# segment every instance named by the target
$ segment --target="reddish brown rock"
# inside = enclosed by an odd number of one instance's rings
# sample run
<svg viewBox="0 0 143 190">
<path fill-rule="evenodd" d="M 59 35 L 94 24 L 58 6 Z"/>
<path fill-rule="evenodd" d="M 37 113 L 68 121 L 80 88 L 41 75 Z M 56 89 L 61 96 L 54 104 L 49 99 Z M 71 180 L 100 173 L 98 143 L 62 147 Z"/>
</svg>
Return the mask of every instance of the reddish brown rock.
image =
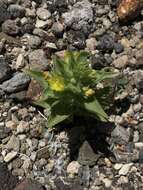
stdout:
<svg viewBox="0 0 143 190">
<path fill-rule="evenodd" d="M 135 18 L 139 15 L 141 10 L 143 7 L 143 0 L 121 0 L 117 9 L 117 13 L 120 21 L 125 22 L 129 21 Z"/>
<path fill-rule="evenodd" d="M 31 80 L 31 81 L 28 88 L 26 96 L 27 99 L 31 101 L 34 101 L 38 100 L 41 95 L 42 91 L 42 89 L 38 82 L 35 80 Z"/>
<path fill-rule="evenodd" d="M 15 187 L 14 190 L 45 190 L 43 186 L 39 183 L 36 181 L 29 179 L 25 179 Z"/>
</svg>

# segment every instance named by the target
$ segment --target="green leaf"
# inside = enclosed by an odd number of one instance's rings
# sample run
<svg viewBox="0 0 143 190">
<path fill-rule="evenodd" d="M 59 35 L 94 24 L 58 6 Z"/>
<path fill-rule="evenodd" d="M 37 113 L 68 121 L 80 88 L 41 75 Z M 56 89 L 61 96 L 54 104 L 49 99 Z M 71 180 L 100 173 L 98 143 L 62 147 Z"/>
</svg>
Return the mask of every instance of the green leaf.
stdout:
<svg viewBox="0 0 143 190">
<path fill-rule="evenodd" d="M 78 64 L 81 63 L 87 63 L 87 59 L 89 55 L 89 53 L 84 51 L 82 51 L 78 53 L 76 57 L 76 61 Z"/>
<path fill-rule="evenodd" d="M 51 128 L 60 123 L 64 121 L 65 120 L 66 120 L 71 116 L 69 115 L 60 115 L 56 114 L 58 115 L 51 115 L 48 120 L 48 127 Z"/>
<path fill-rule="evenodd" d="M 39 99 L 41 100 L 34 101 L 34 104 L 41 107 L 45 109 L 50 108 L 50 106 L 45 100 Z"/>
<path fill-rule="evenodd" d="M 33 70 L 29 70 L 28 69 L 24 70 L 24 72 L 32 77 L 38 81 L 43 88 L 47 88 L 48 87 L 48 83 L 47 82 L 44 78 L 43 72 Z"/>
<path fill-rule="evenodd" d="M 110 72 L 109 72 L 102 70 L 101 71 L 95 70 L 95 73 L 96 81 L 94 82 L 98 83 L 104 81 L 102 80 L 107 80 L 112 79 L 117 76 L 118 76 L 118 73 Z"/>
<path fill-rule="evenodd" d="M 94 101 L 90 102 L 85 102 L 84 105 L 85 109 L 89 112 L 93 113 L 93 114 L 97 115 L 97 116 L 100 120 L 104 122 L 108 121 L 108 116 L 105 112 L 100 104 L 96 98 L 94 98 Z"/>
</svg>

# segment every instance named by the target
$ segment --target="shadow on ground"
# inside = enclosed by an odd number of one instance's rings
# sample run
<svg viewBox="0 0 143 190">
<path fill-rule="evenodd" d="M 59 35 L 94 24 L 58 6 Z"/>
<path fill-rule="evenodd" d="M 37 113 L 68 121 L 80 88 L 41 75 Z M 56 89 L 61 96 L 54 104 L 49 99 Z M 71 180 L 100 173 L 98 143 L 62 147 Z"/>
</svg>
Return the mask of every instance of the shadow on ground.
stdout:
<svg viewBox="0 0 143 190">
<path fill-rule="evenodd" d="M 70 159 L 70 161 L 77 160 L 82 164 L 85 165 L 91 165 L 91 166 L 95 164 L 101 156 L 104 157 L 115 157 L 110 149 L 110 145 L 108 144 L 107 139 L 110 135 L 112 131 L 115 127 L 113 123 L 103 123 L 91 118 L 75 118 L 74 121 L 74 127 L 72 124 L 67 127 L 66 125 L 66 129 L 69 139 Z"/>
</svg>

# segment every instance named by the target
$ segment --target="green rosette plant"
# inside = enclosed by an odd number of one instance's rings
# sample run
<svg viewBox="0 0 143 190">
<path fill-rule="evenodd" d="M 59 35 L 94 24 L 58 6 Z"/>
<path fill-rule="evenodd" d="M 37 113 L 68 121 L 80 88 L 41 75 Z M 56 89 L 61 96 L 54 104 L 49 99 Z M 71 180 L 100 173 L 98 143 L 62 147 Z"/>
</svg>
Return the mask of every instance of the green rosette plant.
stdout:
<svg viewBox="0 0 143 190">
<path fill-rule="evenodd" d="M 66 51 L 63 59 L 56 56 L 53 57 L 53 66 L 50 72 L 49 71 L 43 72 L 36 71 L 32 70 L 25 70 L 29 75 L 38 81 L 43 89 L 42 95 L 39 100 L 34 103 L 44 108 L 49 109 L 50 114 L 48 120 L 48 127 L 53 127 L 61 122 L 65 120 L 72 119 L 75 115 L 80 116 L 87 116 L 95 118 L 104 122 L 108 122 L 108 116 L 104 110 L 107 104 L 107 100 L 109 97 L 109 92 L 111 84 L 110 82 L 117 74 L 112 71 L 106 69 L 98 70 L 93 70 L 89 65 L 89 59 L 88 61 L 89 54 L 83 51 L 77 52 L 72 52 Z M 101 82 L 105 83 L 105 87 L 99 87 Z"/>
</svg>

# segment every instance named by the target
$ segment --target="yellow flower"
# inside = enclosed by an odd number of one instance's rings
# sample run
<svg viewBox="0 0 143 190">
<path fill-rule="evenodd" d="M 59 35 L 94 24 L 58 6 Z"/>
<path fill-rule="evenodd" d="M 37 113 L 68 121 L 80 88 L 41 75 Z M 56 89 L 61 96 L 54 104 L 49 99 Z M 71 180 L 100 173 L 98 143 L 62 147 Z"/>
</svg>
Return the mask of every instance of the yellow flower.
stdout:
<svg viewBox="0 0 143 190">
<path fill-rule="evenodd" d="M 62 77 L 54 75 L 55 76 L 53 76 L 50 78 L 48 80 L 49 85 L 52 90 L 57 91 L 59 92 L 64 90 L 65 88 L 64 79 Z"/>
<path fill-rule="evenodd" d="M 90 88 L 91 89 L 86 90 L 85 92 L 85 96 L 89 97 L 90 96 L 94 95 L 95 93 L 95 91 L 94 90 Z"/>
</svg>

